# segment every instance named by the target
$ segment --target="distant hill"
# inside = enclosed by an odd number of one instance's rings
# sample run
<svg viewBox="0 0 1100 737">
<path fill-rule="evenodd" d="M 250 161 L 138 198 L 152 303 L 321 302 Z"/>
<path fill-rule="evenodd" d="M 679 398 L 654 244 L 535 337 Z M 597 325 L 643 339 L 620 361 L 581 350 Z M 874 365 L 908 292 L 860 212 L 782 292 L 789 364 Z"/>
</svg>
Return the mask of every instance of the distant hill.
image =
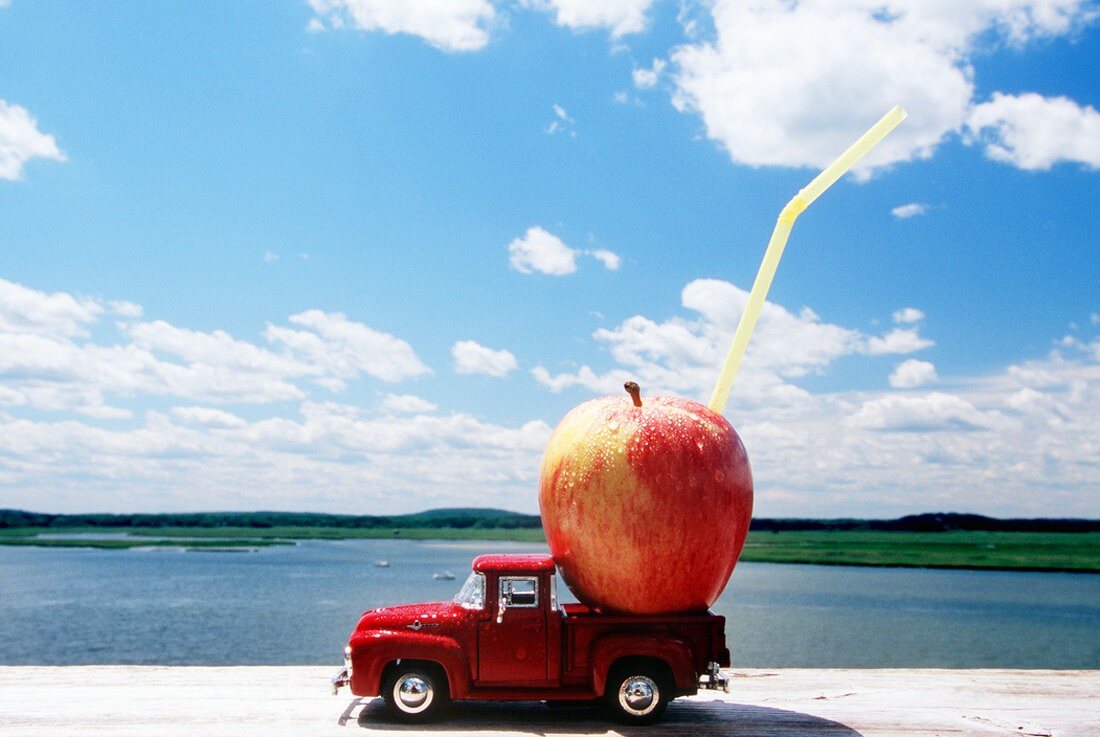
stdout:
<svg viewBox="0 0 1100 737">
<path fill-rule="evenodd" d="M 63 528 L 86 527 L 121 528 L 195 527 L 202 528 L 236 527 L 257 528 L 286 527 L 318 527 L 356 529 L 390 528 L 394 529 L 429 528 L 521 529 L 541 527 L 540 517 L 502 510 L 474 508 L 454 508 L 431 510 L 412 514 L 384 516 L 261 511 L 257 512 L 224 512 L 137 514 L 47 514 L 0 508 L 0 528 Z"/>
<path fill-rule="evenodd" d="M 0 528 L 62 528 L 85 527 L 120 528 L 194 527 L 205 528 L 232 527 L 259 528 L 284 527 L 323 527 L 353 529 L 466 528 L 481 529 L 536 529 L 541 527 L 540 516 L 495 509 L 475 508 L 444 508 L 409 514 L 385 516 L 281 512 L 223 512 L 144 514 L 47 514 L 0 508 Z M 1048 532 L 1100 532 L 1100 520 L 1076 519 L 999 519 L 973 514 L 951 513 L 927 513 L 888 520 L 858 519 L 753 519 L 751 529 L 758 531 L 820 530 L 872 530 L 928 532 L 965 530 Z"/>
<path fill-rule="evenodd" d="M 889 520 L 859 519 L 753 519 L 750 529 L 764 531 L 810 530 L 865 530 L 931 532 L 941 532 L 958 530 L 975 531 L 1056 532 L 1100 532 L 1100 520 L 1065 518 L 1032 518 L 1000 519 L 974 514 L 937 512 L 906 516 Z"/>
</svg>

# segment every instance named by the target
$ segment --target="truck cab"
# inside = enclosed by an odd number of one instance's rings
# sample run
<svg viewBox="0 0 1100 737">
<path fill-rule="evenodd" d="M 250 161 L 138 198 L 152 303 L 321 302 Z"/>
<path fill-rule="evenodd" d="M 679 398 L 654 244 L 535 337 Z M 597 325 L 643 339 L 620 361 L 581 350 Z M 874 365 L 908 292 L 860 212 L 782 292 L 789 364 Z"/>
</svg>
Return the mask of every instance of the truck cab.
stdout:
<svg viewBox="0 0 1100 737">
<path fill-rule="evenodd" d="M 382 696 L 391 715 L 399 721 L 425 721 L 437 715 L 453 700 L 484 700 L 605 701 L 619 720 L 640 725 L 656 721 L 672 698 L 696 693 L 697 689 L 728 687 L 717 668 L 729 665 L 722 617 L 709 613 L 653 616 L 619 615 L 597 611 L 580 604 L 558 604 L 555 561 L 549 555 L 484 555 L 475 559 L 469 576 L 453 600 L 375 609 L 363 613 L 345 648 L 345 666 L 333 679 L 334 694 L 344 684 L 357 696 Z"/>
</svg>

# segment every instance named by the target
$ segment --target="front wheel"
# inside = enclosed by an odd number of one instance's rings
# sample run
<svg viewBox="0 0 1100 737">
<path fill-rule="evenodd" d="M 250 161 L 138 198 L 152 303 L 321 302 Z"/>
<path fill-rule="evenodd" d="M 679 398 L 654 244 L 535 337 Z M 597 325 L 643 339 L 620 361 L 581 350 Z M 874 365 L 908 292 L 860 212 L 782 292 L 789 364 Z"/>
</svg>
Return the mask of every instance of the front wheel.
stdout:
<svg viewBox="0 0 1100 737">
<path fill-rule="evenodd" d="M 633 667 L 617 668 L 609 678 L 605 698 L 614 716 L 622 723 L 633 725 L 646 725 L 655 723 L 661 718 L 672 695 L 672 690 L 663 675 L 654 668 L 646 665 Z"/>
<path fill-rule="evenodd" d="M 382 696 L 389 713 L 395 720 L 409 723 L 430 721 L 439 716 L 450 702 L 449 691 L 445 675 L 436 665 L 411 663 L 392 666 L 382 686 Z"/>
</svg>

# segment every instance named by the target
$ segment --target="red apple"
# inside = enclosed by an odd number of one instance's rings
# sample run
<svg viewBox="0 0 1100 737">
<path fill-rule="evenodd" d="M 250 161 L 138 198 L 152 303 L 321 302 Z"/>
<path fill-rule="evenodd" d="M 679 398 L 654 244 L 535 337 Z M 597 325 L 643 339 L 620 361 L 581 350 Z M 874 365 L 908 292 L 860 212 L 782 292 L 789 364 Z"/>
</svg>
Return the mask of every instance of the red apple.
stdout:
<svg viewBox="0 0 1100 737">
<path fill-rule="evenodd" d="M 556 428 L 548 444 L 541 469 L 539 502 L 548 544 L 565 582 L 581 602 L 605 611 L 640 614 L 652 614 L 705 611 L 718 599 L 732 572 L 743 547 L 751 517 L 753 492 L 751 471 L 745 450 L 730 422 L 701 403 L 679 397 L 641 397 L 636 383 L 625 385 L 631 396 L 612 396 L 591 400 L 571 410 Z"/>
</svg>

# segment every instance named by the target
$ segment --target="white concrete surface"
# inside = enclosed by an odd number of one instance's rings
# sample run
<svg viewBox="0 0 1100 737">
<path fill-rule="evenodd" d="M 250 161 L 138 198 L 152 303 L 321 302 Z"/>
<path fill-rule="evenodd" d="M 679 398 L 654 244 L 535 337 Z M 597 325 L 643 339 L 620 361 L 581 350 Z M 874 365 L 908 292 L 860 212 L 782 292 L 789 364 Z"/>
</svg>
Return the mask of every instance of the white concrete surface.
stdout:
<svg viewBox="0 0 1100 737">
<path fill-rule="evenodd" d="M 1100 737 L 1100 671 L 910 670 L 730 670 L 731 694 L 707 693 L 673 702 L 660 725 L 629 730 L 608 721 L 598 709 L 577 707 L 551 709 L 539 703 L 484 703 L 455 705 L 447 720 L 432 725 L 408 727 L 387 722 L 379 701 L 330 694 L 328 680 L 336 667 L 213 667 L 73 666 L 65 667 L 0 667 L 0 737 L 109 737 L 247 737 L 314 736 L 351 737 L 396 734 L 540 735 L 629 735 L 875 737 L 947 736 Z"/>
</svg>

